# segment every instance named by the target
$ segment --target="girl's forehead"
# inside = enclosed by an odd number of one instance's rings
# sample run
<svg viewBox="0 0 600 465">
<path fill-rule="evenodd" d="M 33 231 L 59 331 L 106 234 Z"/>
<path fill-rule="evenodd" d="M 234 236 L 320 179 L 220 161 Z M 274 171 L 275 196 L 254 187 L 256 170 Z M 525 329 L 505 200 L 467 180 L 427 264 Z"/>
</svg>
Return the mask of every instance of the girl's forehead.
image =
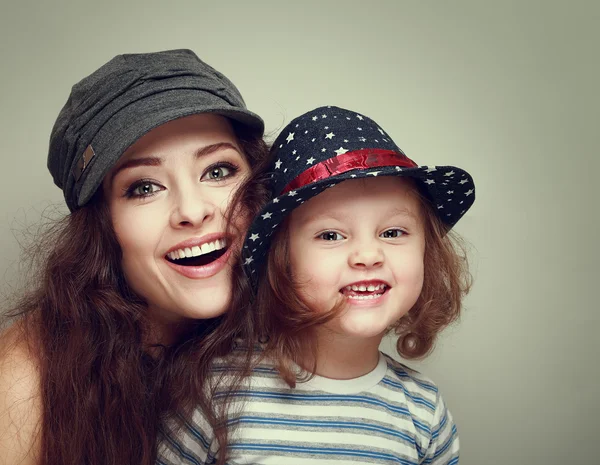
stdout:
<svg viewBox="0 0 600 465">
<path fill-rule="evenodd" d="M 392 214 L 403 214 L 420 218 L 421 208 L 420 195 L 415 184 L 411 179 L 393 176 L 384 176 L 375 178 L 366 178 L 346 180 L 316 195 L 294 210 L 293 215 L 297 217 L 312 218 L 319 216 L 335 216 L 335 212 L 341 212 L 345 215 L 362 214 L 373 208 L 383 209 Z"/>
</svg>

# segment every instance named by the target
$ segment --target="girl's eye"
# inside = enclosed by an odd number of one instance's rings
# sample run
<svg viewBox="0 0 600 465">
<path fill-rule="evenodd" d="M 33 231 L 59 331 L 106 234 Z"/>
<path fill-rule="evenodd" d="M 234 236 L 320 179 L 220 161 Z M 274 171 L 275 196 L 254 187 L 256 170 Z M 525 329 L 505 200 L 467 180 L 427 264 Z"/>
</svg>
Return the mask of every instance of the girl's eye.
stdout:
<svg viewBox="0 0 600 465">
<path fill-rule="evenodd" d="M 221 164 L 214 165 L 208 168 L 201 178 L 201 181 L 219 181 L 234 175 L 238 168 L 230 164 L 220 163 Z"/>
<path fill-rule="evenodd" d="M 340 234 L 336 232 L 331 231 L 327 231 L 322 233 L 318 236 L 318 237 L 323 240 L 328 241 L 335 241 L 342 240 L 344 237 Z"/>
<path fill-rule="evenodd" d="M 139 198 L 148 197 L 164 189 L 163 187 L 153 182 L 147 181 L 140 181 L 133 184 L 127 189 L 126 194 L 127 197 L 135 197 Z"/>
<path fill-rule="evenodd" d="M 399 229 L 395 228 L 397 229 L 391 229 L 387 230 L 382 233 L 381 233 L 380 237 L 385 238 L 398 238 L 406 234 L 403 230 Z"/>
</svg>

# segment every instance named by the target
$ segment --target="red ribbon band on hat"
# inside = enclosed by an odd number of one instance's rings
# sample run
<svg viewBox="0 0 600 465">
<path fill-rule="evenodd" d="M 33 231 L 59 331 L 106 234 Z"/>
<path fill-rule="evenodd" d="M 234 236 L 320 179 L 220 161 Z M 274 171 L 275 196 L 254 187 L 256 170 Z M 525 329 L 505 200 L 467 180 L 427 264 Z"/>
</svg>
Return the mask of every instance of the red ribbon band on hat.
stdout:
<svg viewBox="0 0 600 465">
<path fill-rule="evenodd" d="M 391 166 L 399 166 L 409 168 L 417 167 L 418 165 L 405 155 L 391 150 L 371 149 L 362 149 L 338 155 L 329 159 L 312 166 L 294 179 L 284 188 L 280 195 L 284 194 L 292 190 L 298 189 L 312 183 L 354 170 L 369 169 L 369 168 Z"/>
</svg>

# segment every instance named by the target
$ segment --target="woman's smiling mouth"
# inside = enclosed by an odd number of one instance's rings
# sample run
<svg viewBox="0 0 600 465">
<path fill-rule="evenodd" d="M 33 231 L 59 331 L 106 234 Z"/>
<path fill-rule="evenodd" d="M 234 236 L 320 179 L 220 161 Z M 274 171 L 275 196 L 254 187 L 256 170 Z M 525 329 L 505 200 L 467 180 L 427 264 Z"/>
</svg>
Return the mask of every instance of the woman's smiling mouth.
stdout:
<svg viewBox="0 0 600 465">
<path fill-rule="evenodd" d="M 206 242 L 200 245 L 195 245 L 187 247 L 182 247 L 172 251 L 166 255 L 166 259 L 171 263 L 183 266 L 203 266 L 213 262 L 225 254 L 227 250 L 227 241 L 224 237 L 210 242 Z"/>
<path fill-rule="evenodd" d="M 164 258 L 171 269 L 188 278 L 195 279 L 207 278 L 217 274 L 226 266 L 232 253 L 232 249 L 229 238 L 223 233 L 213 233 L 200 238 L 195 238 L 184 241 L 175 246 L 166 253 Z"/>
</svg>

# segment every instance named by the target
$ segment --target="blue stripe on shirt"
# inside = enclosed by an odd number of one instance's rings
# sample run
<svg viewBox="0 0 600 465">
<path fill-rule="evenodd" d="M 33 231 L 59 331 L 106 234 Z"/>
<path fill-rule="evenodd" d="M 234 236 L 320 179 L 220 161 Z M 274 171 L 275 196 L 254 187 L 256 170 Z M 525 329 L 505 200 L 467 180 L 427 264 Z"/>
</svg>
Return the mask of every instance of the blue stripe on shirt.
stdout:
<svg viewBox="0 0 600 465">
<path fill-rule="evenodd" d="M 341 455 L 359 457 L 367 457 L 377 459 L 381 459 L 404 465 L 418 465 L 418 463 L 390 454 L 380 453 L 369 451 L 365 451 L 349 449 L 337 448 L 309 447 L 297 446 L 271 445 L 267 445 L 252 443 L 240 443 L 238 444 L 232 444 L 229 448 L 233 449 L 259 451 L 288 452 L 311 454 L 332 455 Z"/>
<path fill-rule="evenodd" d="M 416 445 L 415 438 L 409 435 L 393 429 L 381 426 L 364 423 L 340 421 L 312 420 L 285 419 L 279 418 L 267 418 L 252 416 L 242 416 L 237 419 L 232 420 L 228 422 L 228 426 L 240 423 L 277 425 L 324 428 L 335 428 L 363 430 L 380 432 L 390 436 L 401 438 L 408 442 L 412 445 Z"/>
</svg>

